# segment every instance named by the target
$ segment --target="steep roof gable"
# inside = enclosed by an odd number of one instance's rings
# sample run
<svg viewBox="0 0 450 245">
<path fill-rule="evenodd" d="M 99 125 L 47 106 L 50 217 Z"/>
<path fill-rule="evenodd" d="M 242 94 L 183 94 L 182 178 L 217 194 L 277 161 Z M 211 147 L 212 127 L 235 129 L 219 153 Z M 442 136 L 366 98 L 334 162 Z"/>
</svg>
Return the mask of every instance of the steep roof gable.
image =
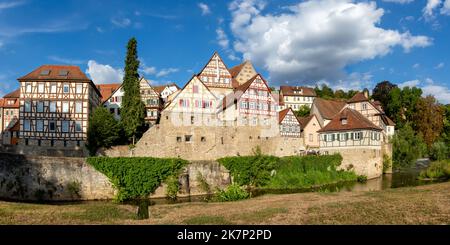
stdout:
<svg viewBox="0 0 450 245">
<path fill-rule="evenodd" d="M 304 128 L 312 121 L 312 119 L 316 117 L 315 114 L 311 114 L 311 115 L 304 117 L 298 117 L 298 119 L 303 129 Z M 317 118 L 316 119 L 317 121 Z"/>
<path fill-rule="evenodd" d="M 100 84 L 96 85 L 97 88 L 100 92 L 102 99 L 102 103 L 103 103 L 111 98 L 111 97 L 116 91 L 122 87 L 122 84 L 116 83 L 112 84 Z"/>
<path fill-rule="evenodd" d="M 320 98 L 315 98 L 313 104 L 318 110 L 322 117 L 329 120 L 333 118 L 336 114 L 340 112 L 342 108 L 346 107 L 346 102 L 342 101 L 331 100 L 327 100 Z"/>
<path fill-rule="evenodd" d="M 293 112 L 292 108 L 288 108 L 286 109 L 285 109 L 279 112 L 279 124 L 281 124 L 286 116 L 286 115 L 290 114 L 294 116 L 300 125 L 302 126 L 300 121 L 298 117 L 296 117 L 294 111 Z"/>
<path fill-rule="evenodd" d="M 209 80 L 203 83 L 207 86 L 216 87 L 222 87 L 231 88 L 236 86 L 236 81 L 233 80 L 231 75 L 227 67 L 217 52 L 215 52 L 203 68 L 197 75 L 201 81 L 204 78 L 214 78 L 214 80 Z"/>
<path fill-rule="evenodd" d="M 348 99 L 348 103 L 355 103 L 360 102 L 369 101 L 369 100 L 363 92 L 359 92 L 353 96 L 349 101 Z"/>
</svg>

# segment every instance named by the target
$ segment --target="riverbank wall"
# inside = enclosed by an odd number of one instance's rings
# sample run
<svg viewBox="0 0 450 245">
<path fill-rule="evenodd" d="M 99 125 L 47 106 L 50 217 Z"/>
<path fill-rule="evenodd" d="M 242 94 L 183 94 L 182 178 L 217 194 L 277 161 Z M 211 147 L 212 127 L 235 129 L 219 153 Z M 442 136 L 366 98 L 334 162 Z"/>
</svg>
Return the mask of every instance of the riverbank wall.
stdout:
<svg viewBox="0 0 450 245">
<path fill-rule="evenodd" d="M 16 154 L 0 153 L 0 199 L 27 201 L 69 201 L 92 200 L 104 200 L 113 199 L 117 193 L 112 184 L 106 176 L 96 170 L 86 162 L 86 158 L 68 157 L 56 157 L 28 156 Z M 211 190 L 218 188 L 224 188 L 231 183 L 231 178 L 228 170 L 215 161 L 197 161 L 192 163 L 185 167 L 179 177 L 180 188 L 179 193 L 179 197 L 188 197 L 192 195 L 200 195 L 207 194 L 202 188 L 202 182 L 207 182 Z M 163 183 L 149 198 L 160 198 L 166 196 L 166 185 Z"/>
</svg>

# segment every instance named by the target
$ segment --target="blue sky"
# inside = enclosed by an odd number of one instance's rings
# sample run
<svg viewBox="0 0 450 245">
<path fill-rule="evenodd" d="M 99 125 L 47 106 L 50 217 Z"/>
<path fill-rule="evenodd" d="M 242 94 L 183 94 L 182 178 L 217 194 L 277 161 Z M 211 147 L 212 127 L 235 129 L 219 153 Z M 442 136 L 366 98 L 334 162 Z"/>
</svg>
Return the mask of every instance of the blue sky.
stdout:
<svg viewBox="0 0 450 245">
<path fill-rule="evenodd" d="M 182 87 L 193 74 L 199 72 L 214 51 L 218 51 L 229 68 L 249 58 L 271 85 L 289 84 L 294 85 L 313 85 L 325 82 L 334 88 L 353 89 L 372 88 L 377 82 L 388 80 L 400 85 L 416 85 L 422 88 L 426 94 L 433 94 L 443 103 L 450 103 L 450 25 L 450 0 L 427 0 L 339 1 L 325 0 L 311 1 L 285 0 L 187 1 L 102 1 L 74 0 L 70 1 L 0 0 L 0 96 L 18 87 L 17 78 L 26 74 L 42 64 L 71 64 L 80 66 L 96 83 L 111 83 L 120 81 L 123 67 L 127 40 L 134 35 L 138 41 L 138 50 L 141 61 L 141 74 L 156 84 L 175 82 Z"/>
</svg>

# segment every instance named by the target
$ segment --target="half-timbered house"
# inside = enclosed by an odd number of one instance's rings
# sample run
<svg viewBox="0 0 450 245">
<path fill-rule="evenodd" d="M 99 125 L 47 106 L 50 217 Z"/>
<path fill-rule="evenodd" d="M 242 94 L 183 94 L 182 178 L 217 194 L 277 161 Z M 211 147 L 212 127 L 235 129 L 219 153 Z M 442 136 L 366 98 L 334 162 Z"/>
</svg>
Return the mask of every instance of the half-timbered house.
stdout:
<svg viewBox="0 0 450 245">
<path fill-rule="evenodd" d="M 279 119 L 280 135 L 286 137 L 293 137 L 300 138 L 301 136 L 301 126 L 300 122 L 290 107 L 279 112 Z"/>
<path fill-rule="evenodd" d="M 145 107 L 145 120 L 148 125 L 153 125 L 157 123 L 160 117 L 160 113 L 163 106 L 163 101 L 159 94 L 149 83 L 143 76 L 139 81 L 140 85 L 140 91 L 141 99 L 144 103 Z"/>
<path fill-rule="evenodd" d="M 26 75 L 18 79 L 20 83 L 20 125 L 19 144 L 24 145 L 36 146 L 65 147 L 72 147 L 76 148 L 84 146 L 87 139 L 87 131 L 89 115 L 92 113 L 93 109 L 101 103 L 101 95 L 99 91 L 92 81 L 77 66 L 55 65 L 43 65 Z"/>
<path fill-rule="evenodd" d="M 217 121 L 216 110 L 218 98 L 214 94 L 197 76 L 193 76 L 191 79 L 180 91 L 166 107 L 164 110 L 165 114 L 161 120 L 170 120 L 174 125 L 183 126 L 193 125 L 200 126 L 216 125 Z"/>
<path fill-rule="evenodd" d="M 382 129 L 376 125 L 363 115 L 357 111 L 349 108 L 345 108 L 333 118 L 330 123 L 318 131 L 320 135 L 320 147 L 325 150 L 340 147 L 380 147 L 382 142 L 381 135 Z"/>
<path fill-rule="evenodd" d="M 208 62 L 198 75 L 197 75 L 204 85 L 208 87 L 211 92 L 218 98 L 221 99 L 233 91 L 233 89 L 239 85 L 238 82 L 233 79 L 230 72 L 221 58 L 217 52 L 215 52 Z"/>
<path fill-rule="evenodd" d="M 164 103 L 166 103 L 170 102 L 171 99 L 175 93 L 179 92 L 180 88 L 174 83 L 169 83 L 169 84 L 157 86 L 153 86 L 154 90 L 159 94 Z"/>
<path fill-rule="evenodd" d="M 227 125 L 249 125 L 254 126 L 258 125 L 267 126 L 275 126 L 278 130 L 278 117 L 277 108 L 278 104 L 276 100 L 272 95 L 267 83 L 261 75 L 257 74 L 247 82 L 237 87 L 234 92 L 223 98 L 219 111 L 219 119 Z"/>
<path fill-rule="evenodd" d="M 18 138 L 18 132 L 16 124 L 18 123 L 19 119 L 19 104 L 20 90 L 18 89 L 4 96 L 0 103 L 1 108 L 0 110 L 2 113 L 0 117 L 1 122 L 0 123 L 0 133 L 1 137 L 0 143 L 6 145 L 13 145 L 17 144 Z"/>
<path fill-rule="evenodd" d="M 395 131 L 395 123 L 389 118 L 385 114 L 381 106 L 377 104 L 373 101 L 369 100 L 367 92 L 360 92 L 355 94 L 351 99 L 347 101 L 349 108 L 357 111 L 363 115 L 373 123 L 378 126 L 382 128 L 386 136 L 392 136 Z"/>
<path fill-rule="evenodd" d="M 109 110 L 116 120 L 120 120 L 120 111 L 123 94 L 123 89 L 120 84 L 116 83 L 114 84 L 101 84 L 97 85 L 97 87 L 101 94 L 102 98 L 102 102 L 103 106 Z"/>
</svg>

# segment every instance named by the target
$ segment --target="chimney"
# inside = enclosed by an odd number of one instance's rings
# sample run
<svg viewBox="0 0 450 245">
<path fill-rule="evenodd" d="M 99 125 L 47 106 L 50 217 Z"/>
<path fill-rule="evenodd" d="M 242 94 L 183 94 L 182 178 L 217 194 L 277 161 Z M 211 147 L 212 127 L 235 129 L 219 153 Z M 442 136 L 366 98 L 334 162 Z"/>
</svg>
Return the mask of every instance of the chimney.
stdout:
<svg viewBox="0 0 450 245">
<path fill-rule="evenodd" d="M 369 97 L 369 92 L 367 88 L 366 87 L 363 91 L 364 96 L 368 99 Z"/>
</svg>

